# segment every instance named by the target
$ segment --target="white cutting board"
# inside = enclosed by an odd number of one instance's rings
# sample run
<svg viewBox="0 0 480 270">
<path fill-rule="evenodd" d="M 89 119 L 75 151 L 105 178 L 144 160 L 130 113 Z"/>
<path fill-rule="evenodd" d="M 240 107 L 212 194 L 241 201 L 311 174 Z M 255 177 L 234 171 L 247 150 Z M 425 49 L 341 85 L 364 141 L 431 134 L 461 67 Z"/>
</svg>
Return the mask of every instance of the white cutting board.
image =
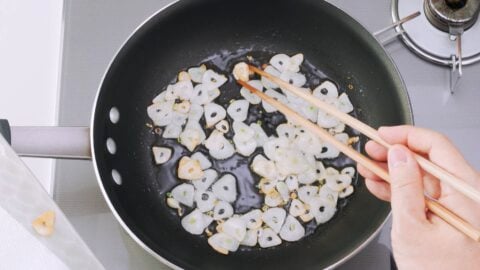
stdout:
<svg viewBox="0 0 480 270">
<path fill-rule="evenodd" d="M 61 53 L 63 0 L 0 0 L 0 118 L 8 119 L 11 125 L 55 125 L 59 83 L 59 76 Z M 25 159 L 27 164 L 51 195 L 54 161 L 50 160 L 31 159 Z"/>
</svg>

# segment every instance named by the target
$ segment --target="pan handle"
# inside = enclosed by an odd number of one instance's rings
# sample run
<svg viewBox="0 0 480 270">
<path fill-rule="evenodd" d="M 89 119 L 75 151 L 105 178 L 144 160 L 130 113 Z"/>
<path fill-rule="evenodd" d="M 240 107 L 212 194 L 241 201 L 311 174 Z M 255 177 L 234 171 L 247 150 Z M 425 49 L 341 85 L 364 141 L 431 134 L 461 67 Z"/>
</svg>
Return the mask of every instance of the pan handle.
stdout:
<svg viewBox="0 0 480 270">
<path fill-rule="evenodd" d="M 11 137 L 11 143 L 12 147 L 19 156 L 30 157 L 50 158 L 71 159 L 91 159 L 91 155 L 89 133 L 89 127 L 27 127 L 13 126 L 10 127 Z"/>
</svg>

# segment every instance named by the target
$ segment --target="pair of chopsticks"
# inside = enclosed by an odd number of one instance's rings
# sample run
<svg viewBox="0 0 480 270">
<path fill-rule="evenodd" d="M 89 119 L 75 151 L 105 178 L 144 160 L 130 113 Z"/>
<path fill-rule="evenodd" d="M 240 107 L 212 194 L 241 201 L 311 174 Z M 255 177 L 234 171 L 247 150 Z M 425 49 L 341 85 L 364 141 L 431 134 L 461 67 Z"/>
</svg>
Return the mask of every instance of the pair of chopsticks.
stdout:
<svg viewBox="0 0 480 270">
<path fill-rule="evenodd" d="M 237 80 L 238 83 L 287 116 L 292 120 L 310 131 L 326 142 L 332 145 L 349 157 L 358 163 L 362 165 L 389 183 L 390 183 L 390 177 L 387 171 L 368 158 L 347 145 L 340 142 L 324 129 L 304 118 L 284 104 L 267 95 L 250 85 L 245 81 Z M 311 95 L 302 91 L 301 89 L 266 72 L 253 66 L 249 65 L 250 70 L 262 76 L 310 103 L 360 132 L 388 149 L 393 146 L 381 139 L 376 130 L 366 124 Z M 448 184 L 466 196 L 480 203 L 480 193 L 475 189 L 437 165 L 417 154 L 414 155 L 422 169 Z M 475 241 L 480 242 L 480 231 L 470 224 L 439 203 L 425 196 L 426 207 L 433 213 L 440 217 L 449 224 Z"/>
</svg>

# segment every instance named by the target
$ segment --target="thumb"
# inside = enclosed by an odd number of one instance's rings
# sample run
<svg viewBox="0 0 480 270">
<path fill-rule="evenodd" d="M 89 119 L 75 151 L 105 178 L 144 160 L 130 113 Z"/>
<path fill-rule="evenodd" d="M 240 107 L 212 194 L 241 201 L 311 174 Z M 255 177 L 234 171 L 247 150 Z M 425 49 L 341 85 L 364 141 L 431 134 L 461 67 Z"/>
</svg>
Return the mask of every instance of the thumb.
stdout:
<svg viewBox="0 0 480 270">
<path fill-rule="evenodd" d="M 394 217 L 396 216 L 399 220 L 426 220 L 424 192 L 421 173 L 417 163 L 409 149 L 402 145 L 394 145 L 388 152 L 388 165 L 391 181 L 391 204 Z"/>
</svg>

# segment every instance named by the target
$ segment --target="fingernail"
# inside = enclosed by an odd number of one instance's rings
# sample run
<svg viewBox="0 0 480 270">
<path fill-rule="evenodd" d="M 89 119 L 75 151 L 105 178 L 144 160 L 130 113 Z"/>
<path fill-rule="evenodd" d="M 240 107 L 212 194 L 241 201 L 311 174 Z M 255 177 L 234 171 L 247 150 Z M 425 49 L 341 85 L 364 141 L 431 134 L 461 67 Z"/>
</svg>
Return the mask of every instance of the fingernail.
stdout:
<svg viewBox="0 0 480 270">
<path fill-rule="evenodd" d="M 390 168 L 394 168 L 398 167 L 403 166 L 406 164 L 407 160 L 407 154 L 405 150 L 401 148 L 393 147 L 388 153 L 388 163 Z"/>
</svg>

